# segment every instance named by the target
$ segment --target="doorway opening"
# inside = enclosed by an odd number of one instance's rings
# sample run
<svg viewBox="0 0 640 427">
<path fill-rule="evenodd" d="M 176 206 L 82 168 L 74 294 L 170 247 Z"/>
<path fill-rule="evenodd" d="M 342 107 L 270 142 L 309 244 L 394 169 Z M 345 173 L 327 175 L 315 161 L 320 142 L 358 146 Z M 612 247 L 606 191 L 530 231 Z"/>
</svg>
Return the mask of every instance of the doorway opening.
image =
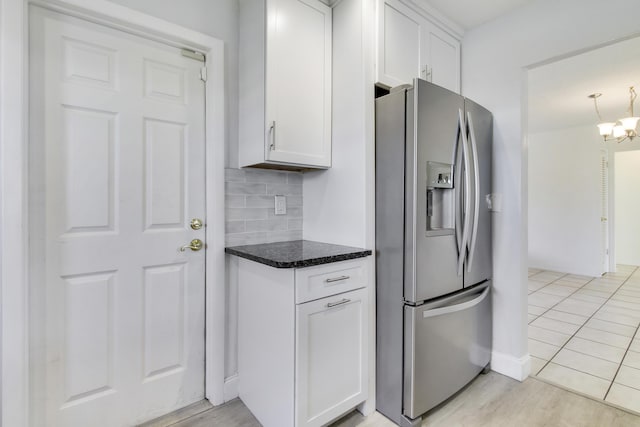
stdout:
<svg viewBox="0 0 640 427">
<path fill-rule="evenodd" d="M 629 232 L 621 230 L 620 208 L 626 213 L 631 207 L 618 207 L 619 191 L 629 192 L 629 178 L 640 183 L 640 178 L 618 177 L 617 167 L 620 151 L 638 147 L 639 142 L 603 142 L 596 127 L 598 118 L 587 95 L 599 91 L 607 96 L 608 102 L 599 106 L 603 117 L 620 117 L 627 105 L 628 86 L 640 84 L 636 73 L 640 66 L 640 58 L 630 58 L 622 51 L 640 48 L 640 38 L 634 38 L 586 52 L 528 70 L 529 96 L 528 114 L 529 194 L 529 276 L 528 317 L 529 351 L 532 362 L 531 374 L 601 400 L 639 411 L 640 382 L 631 379 L 640 372 L 640 337 L 637 333 L 640 321 L 640 263 L 628 258 L 622 263 L 618 253 L 620 235 Z"/>
</svg>

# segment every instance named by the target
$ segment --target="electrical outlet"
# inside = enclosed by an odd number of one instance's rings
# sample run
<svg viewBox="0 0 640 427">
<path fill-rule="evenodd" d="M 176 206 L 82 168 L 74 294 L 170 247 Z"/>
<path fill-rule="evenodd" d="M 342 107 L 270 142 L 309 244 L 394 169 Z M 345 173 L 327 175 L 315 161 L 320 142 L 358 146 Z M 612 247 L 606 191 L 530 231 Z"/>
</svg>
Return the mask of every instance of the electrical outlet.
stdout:
<svg viewBox="0 0 640 427">
<path fill-rule="evenodd" d="M 275 215 L 285 215 L 286 213 L 286 197 L 283 195 L 276 195 L 274 196 L 275 200 Z"/>
</svg>

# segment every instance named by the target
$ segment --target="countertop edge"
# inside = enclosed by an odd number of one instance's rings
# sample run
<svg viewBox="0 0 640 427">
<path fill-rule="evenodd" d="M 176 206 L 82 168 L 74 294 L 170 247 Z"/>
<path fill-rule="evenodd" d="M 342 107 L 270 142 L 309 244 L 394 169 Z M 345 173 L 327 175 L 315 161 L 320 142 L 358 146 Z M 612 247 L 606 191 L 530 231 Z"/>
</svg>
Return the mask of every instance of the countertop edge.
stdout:
<svg viewBox="0 0 640 427">
<path fill-rule="evenodd" d="M 354 259 L 363 258 L 372 255 L 372 250 L 363 250 L 345 254 L 331 255 L 325 257 L 321 257 L 292 261 L 277 261 L 234 250 L 233 248 L 225 248 L 225 253 L 243 258 L 266 265 L 271 267 L 284 269 L 287 268 L 301 268 L 315 266 Z"/>
</svg>

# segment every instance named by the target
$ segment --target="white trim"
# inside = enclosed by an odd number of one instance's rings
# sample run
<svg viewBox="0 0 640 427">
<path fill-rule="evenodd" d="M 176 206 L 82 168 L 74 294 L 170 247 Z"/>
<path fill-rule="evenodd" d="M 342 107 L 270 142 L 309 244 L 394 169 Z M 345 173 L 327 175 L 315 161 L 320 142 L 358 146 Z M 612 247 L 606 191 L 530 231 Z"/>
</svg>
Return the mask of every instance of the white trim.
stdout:
<svg viewBox="0 0 640 427">
<path fill-rule="evenodd" d="M 609 272 L 616 272 L 617 270 L 615 244 L 616 244 L 615 233 L 615 157 L 616 149 L 608 149 L 608 160 L 609 164 L 608 171 L 609 174 L 608 181 L 609 186 L 608 191 L 609 198 L 608 203 L 609 251 Z"/>
<path fill-rule="evenodd" d="M 28 299 L 26 267 L 26 191 L 25 155 L 26 123 L 25 49 L 26 43 L 25 29 L 26 7 L 23 0 L 0 0 L 0 186 L 0 197 L 1 209 L 0 232 L 1 304 L 2 370 L 0 374 L 2 404 L 0 408 L 2 426 L 24 426 L 27 415 L 28 389 Z"/>
<path fill-rule="evenodd" d="M 608 214 L 609 234 L 609 272 L 617 272 L 616 246 L 615 205 L 615 154 L 619 152 L 640 150 L 640 143 L 636 140 L 631 142 L 627 142 L 623 144 L 619 144 L 613 141 L 607 143 L 607 145 L 609 156 L 608 160 L 609 162 L 609 210 Z"/>
<path fill-rule="evenodd" d="M 28 55 L 27 38 L 27 8 L 29 4 L 35 4 L 178 47 L 185 47 L 206 53 L 209 76 L 206 86 L 206 166 L 207 210 L 206 307 L 206 398 L 216 405 L 224 402 L 224 320 L 225 312 L 224 267 L 224 159 L 225 133 L 224 122 L 224 42 L 209 36 L 104 0 L 54 0 L 50 1 L 0 0 L 0 237 L 0 286 L 1 322 L 0 421 L 2 426 L 29 426 L 29 325 L 27 265 L 27 183 L 28 167 L 26 154 L 27 138 L 27 97 L 28 81 L 23 77 L 29 74 L 25 59 Z"/>
<path fill-rule="evenodd" d="M 239 396 L 238 383 L 238 375 L 234 374 L 226 379 L 224 385 L 224 401 L 227 402 L 238 397 Z"/>
<path fill-rule="evenodd" d="M 26 272 L 26 235 L 25 194 L 22 190 L 26 184 L 24 165 L 26 151 L 23 142 L 26 136 L 25 115 L 25 55 L 23 47 L 26 43 L 25 30 L 25 5 L 22 0 L 0 0 L 0 162 L 0 198 L 1 202 L 0 233 L 2 237 L 2 246 L 0 250 L 2 316 L 2 370 L 0 379 L 2 398 L 2 426 L 26 425 L 22 422 L 27 415 L 28 387 L 28 330 Z"/>
<path fill-rule="evenodd" d="M 195 49 L 205 54 L 219 44 L 223 45 L 222 41 L 207 35 L 150 15 L 104 0 L 26 0 L 31 4 L 39 5 L 69 15 L 79 17 L 92 22 L 99 23 L 127 32 L 155 40 L 174 47 L 185 47 Z"/>
<path fill-rule="evenodd" d="M 464 28 L 454 22 L 432 6 L 425 0 L 401 0 L 407 5 L 418 11 L 422 15 L 426 15 L 427 19 L 440 27 L 451 35 L 460 40 L 464 37 L 465 32 Z"/>
<path fill-rule="evenodd" d="M 600 247 L 602 251 L 601 256 L 605 258 L 602 263 L 602 275 L 611 271 L 611 252 L 610 248 L 611 244 L 611 238 L 610 234 L 611 228 L 611 220 L 608 218 L 605 226 L 606 230 L 606 241 L 601 241 Z M 610 162 L 609 160 L 610 156 L 608 147 L 605 146 L 600 148 L 600 153 L 601 163 L 603 159 L 606 164 L 606 185 L 607 183 L 606 192 L 606 207 L 607 217 L 610 217 L 610 212 L 609 208 L 610 200 L 609 202 L 610 196 L 609 192 L 610 186 L 609 180 L 610 170 L 609 166 Z M 602 185 L 602 170 L 601 172 L 600 180 Z M 603 194 L 601 185 L 601 199 Z M 603 207 L 601 204 L 601 212 Z"/>
<path fill-rule="evenodd" d="M 511 355 L 493 351 L 491 361 L 491 370 L 520 381 L 524 381 L 529 376 L 531 368 L 531 360 L 528 352 L 525 356 L 518 358 Z"/>
<path fill-rule="evenodd" d="M 225 124 L 224 107 L 225 103 L 224 70 L 224 43 L 212 38 L 214 43 L 206 54 L 207 77 L 206 88 L 206 118 L 205 122 L 206 134 L 206 199 L 207 221 L 206 235 L 207 247 L 206 272 L 206 318 L 205 351 L 206 355 L 205 368 L 205 397 L 214 405 L 224 404 L 225 319 L 226 315 L 225 298 L 225 269 L 224 188 Z"/>
<path fill-rule="evenodd" d="M 365 0 L 361 2 L 362 12 L 362 65 L 363 85 L 362 92 L 365 96 L 363 126 L 365 165 L 365 208 L 366 215 L 365 244 L 367 248 L 375 248 L 375 95 L 373 89 L 375 81 L 375 70 L 376 34 L 377 29 L 376 16 L 376 3 Z M 369 328 L 368 347 L 369 357 L 368 362 L 369 376 L 368 399 L 357 408 L 365 416 L 369 415 L 375 411 L 376 403 L 376 340 L 377 336 L 376 325 L 376 266 L 375 257 L 369 257 L 367 263 L 369 278 Z"/>
</svg>

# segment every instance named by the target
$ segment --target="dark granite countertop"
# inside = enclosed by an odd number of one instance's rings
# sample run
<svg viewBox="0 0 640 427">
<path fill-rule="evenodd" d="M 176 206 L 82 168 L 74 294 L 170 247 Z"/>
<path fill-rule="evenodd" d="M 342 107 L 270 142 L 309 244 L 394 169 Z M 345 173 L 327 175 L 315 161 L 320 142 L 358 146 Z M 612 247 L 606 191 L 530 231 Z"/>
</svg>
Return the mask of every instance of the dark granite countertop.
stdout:
<svg viewBox="0 0 640 427">
<path fill-rule="evenodd" d="M 277 268 L 298 268 L 330 263 L 364 257 L 371 255 L 373 251 L 365 249 L 305 240 L 290 241 L 230 247 L 225 248 L 226 253 L 241 257 Z"/>
</svg>

